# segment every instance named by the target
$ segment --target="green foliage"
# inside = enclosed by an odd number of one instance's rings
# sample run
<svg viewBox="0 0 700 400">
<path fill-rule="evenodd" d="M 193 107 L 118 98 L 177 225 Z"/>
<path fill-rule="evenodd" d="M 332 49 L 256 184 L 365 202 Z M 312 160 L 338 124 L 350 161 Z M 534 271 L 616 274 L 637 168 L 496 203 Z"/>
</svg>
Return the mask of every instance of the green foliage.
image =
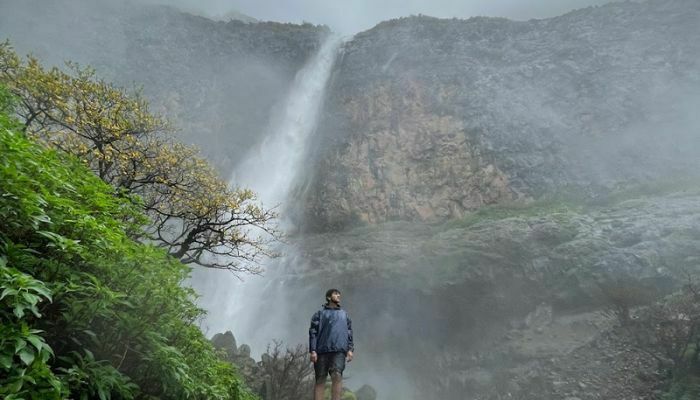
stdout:
<svg viewBox="0 0 700 400">
<path fill-rule="evenodd" d="M 8 115 L 13 113 L 15 109 L 15 101 L 14 97 L 6 87 L 0 85 L 0 113 Z"/>
<path fill-rule="evenodd" d="M 357 400 L 356 396 L 351 391 L 347 391 L 343 393 L 341 399 L 344 400 Z"/>
<path fill-rule="evenodd" d="M 6 258 L 0 256 L 0 372 L 0 394 L 6 399 L 34 398 L 49 399 L 60 399 L 64 388 L 60 381 L 50 370 L 47 363 L 53 355 L 53 351 L 41 335 L 42 331 L 38 329 L 29 329 L 28 318 L 39 317 L 38 303 L 51 300 L 51 294 L 44 284 L 30 276 L 8 266 Z"/>
<path fill-rule="evenodd" d="M 111 398 L 113 393 L 118 393 L 118 398 L 125 399 L 133 399 L 138 386 L 131 382 L 128 377 L 121 373 L 116 369 L 107 360 L 95 360 L 93 353 L 86 349 L 83 355 L 74 351 L 68 355 L 59 357 L 64 365 L 69 365 L 69 367 L 59 367 L 58 370 L 61 374 L 63 380 L 73 393 L 79 393 L 81 399 L 96 398 L 103 400 Z"/>
<path fill-rule="evenodd" d="M 522 217 L 530 217 L 544 215 L 554 218 L 561 216 L 561 219 L 566 220 L 568 216 L 574 215 L 582 210 L 583 204 L 577 201 L 563 199 L 555 197 L 527 202 L 519 201 L 509 202 L 481 207 L 473 212 L 468 214 L 461 219 L 449 221 L 443 225 L 448 229 L 461 228 L 467 228 L 480 223 L 486 223 L 507 218 Z"/>
<path fill-rule="evenodd" d="M 341 400 L 357 400 L 357 398 L 355 394 L 347 388 L 343 387 L 342 389 L 341 396 Z M 324 391 L 324 399 L 327 400 L 331 400 L 332 398 L 332 387 L 331 383 L 327 382 Z"/>
<path fill-rule="evenodd" d="M 700 181 L 695 177 L 679 177 L 673 180 L 667 179 L 634 184 L 595 194 L 580 187 L 568 187 L 558 192 L 550 193 L 536 200 L 519 200 L 491 205 L 481 207 L 460 219 L 450 221 L 444 224 L 447 229 L 469 227 L 481 223 L 486 223 L 507 218 L 540 216 L 544 215 L 565 220 L 569 217 L 593 209 L 608 208 L 631 200 L 679 192 L 700 192 Z"/>
<path fill-rule="evenodd" d="M 198 153 L 198 149 L 175 142 L 171 135 L 172 129 L 166 121 L 150 112 L 148 104 L 138 91 L 129 92 L 96 77 L 94 70 L 69 63 L 65 71 L 58 68 L 45 69 L 35 58 L 29 57 L 24 62 L 6 42 L 0 44 L 0 83 L 7 86 L 0 93 L 0 109 L 14 110 L 22 124 L 22 131 L 47 146 L 76 156 L 94 173 L 123 195 L 138 195 L 141 199 L 138 203 L 151 221 L 139 230 L 127 230 L 131 238 L 148 238 L 184 263 L 241 272 L 259 272 L 259 259 L 274 255 L 267 244 L 279 237 L 272 223 L 276 214 L 258 204 L 254 193 L 247 189 L 230 187 Z M 11 102 L 13 96 L 20 100 L 15 107 L 8 108 Z"/>
<path fill-rule="evenodd" d="M 661 400 L 695 400 L 700 398 L 700 377 L 685 376 L 683 377 L 674 379 L 671 383 L 669 389 L 661 396 Z"/>
<path fill-rule="evenodd" d="M 134 398 L 189 399 L 252 399 L 232 366 L 222 362 L 194 323 L 203 313 L 193 304 L 194 291 L 180 286 L 191 270 L 164 250 L 132 240 L 129 233 L 139 231 L 146 221 L 136 198 L 114 195 L 114 189 L 99 179 L 78 160 L 59 152 L 44 149 L 26 138 L 7 114 L 0 114 L 0 222 L 0 362 L 0 397 L 7 399 L 130 399 Z"/>
</svg>

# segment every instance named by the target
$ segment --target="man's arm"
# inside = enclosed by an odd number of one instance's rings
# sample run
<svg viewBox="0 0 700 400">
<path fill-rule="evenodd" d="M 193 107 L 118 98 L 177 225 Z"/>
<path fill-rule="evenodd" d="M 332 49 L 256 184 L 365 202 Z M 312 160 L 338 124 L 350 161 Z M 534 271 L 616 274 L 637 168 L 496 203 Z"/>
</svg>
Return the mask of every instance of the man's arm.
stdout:
<svg viewBox="0 0 700 400">
<path fill-rule="evenodd" d="M 354 353 L 354 343 L 352 327 L 352 322 L 350 316 L 346 314 L 347 323 L 348 337 L 348 351 L 346 355 L 347 361 L 352 361 Z"/>
<path fill-rule="evenodd" d="M 311 362 L 315 363 L 317 358 L 316 350 L 317 348 L 317 342 L 320 320 L 320 311 L 318 311 L 312 316 L 309 331 L 309 350 Z"/>
</svg>

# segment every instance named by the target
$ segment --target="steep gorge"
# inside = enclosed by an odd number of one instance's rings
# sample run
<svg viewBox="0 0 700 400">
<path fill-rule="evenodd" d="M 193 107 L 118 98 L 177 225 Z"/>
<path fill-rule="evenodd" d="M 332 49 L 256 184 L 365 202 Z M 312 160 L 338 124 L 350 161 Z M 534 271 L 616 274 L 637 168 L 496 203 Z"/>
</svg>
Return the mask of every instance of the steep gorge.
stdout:
<svg viewBox="0 0 700 400">
<path fill-rule="evenodd" d="M 340 286 L 356 323 L 358 356 L 350 370 L 350 385 L 368 382 L 379 389 L 380 399 L 441 398 L 601 399 L 654 398 L 658 378 L 654 363 L 614 335 L 601 282 L 622 280 L 646 291 L 634 304 L 646 304 L 677 288 L 685 271 L 698 269 L 700 243 L 699 122 L 696 110 L 700 104 L 700 3 L 691 0 L 651 1 L 618 3 L 575 11 L 556 18 L 521 22 L 495 18 L 445 20 L 422 16 L 386 21 L 346 42 L 336 65 L 302 179 L 291 200 L 300 230 L 291 233 L 288 241 L 299 250 L 255 301 L 277 295 L 290 305 L 285 332 L 260 332 L 293 343 L 303 342 L 308 317 L 326 288 Z M 99 73 L 124 84 L 141 83 L 155 106 L 182 124 L 184 139 L 198 143 L 222 171 L 228 171 L 263 141 L 259 134 L 286 94 L 294 76 L 328 33 L 326 28 L 269 23 L 215 22 L 164 8 L 131 9 L 109 6 L 118 19 L 103 18 L 104 9 L 86 1 L 64 2 L 69 8 L 49 7 L 43 16 L 32 11 L 0 12 L 0 32 L 22 49 L 54 62 L 70 59 L 95 65 Z M 64 29 L 49 22 L 72 14 L 80 23 L 70 40 L 56 40 Z M 42 26 L 32 36 L 9 35 L 23 26 Z M 603 362 L 613 365 L 596 376 L 590 372 Z M 647 379 L 621 364 L 638 365 Z"/>
</svg>

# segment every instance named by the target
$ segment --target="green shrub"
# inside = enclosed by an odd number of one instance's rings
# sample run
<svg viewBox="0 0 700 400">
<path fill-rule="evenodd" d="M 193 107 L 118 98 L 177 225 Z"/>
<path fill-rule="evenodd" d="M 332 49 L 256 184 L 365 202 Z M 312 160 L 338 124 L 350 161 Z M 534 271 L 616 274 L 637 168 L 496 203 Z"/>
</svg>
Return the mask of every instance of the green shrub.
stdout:
<svg viewBox="0 0 700 400">
<path fill-rule="evenodd" d="M 89 399 L 174 398 L 203 399 L 252 399 L 232 366 L 221 361 L 194 322 L 204 313 L 194 305 L 194 291 L 181 286 L 191 269 L 159 248 L 133 241 L 128 233 L 141 229 L 147 221 L 134 198 L 115 194 L 114 189 L 99 179 L 78 160 L 56 151 L 47 150 L 27 139 L 8 115 L 0 114 L 0 303 L 0 395 L 6 399 Z"/>
<path fill-rule="evenodd" d="M 661 400 L 695 400 L 700 398 L 700 377 L 685 376 L 685 377 L 674 379 L 671 383 L 669 390 L 661 396 Z"/>
</svg>

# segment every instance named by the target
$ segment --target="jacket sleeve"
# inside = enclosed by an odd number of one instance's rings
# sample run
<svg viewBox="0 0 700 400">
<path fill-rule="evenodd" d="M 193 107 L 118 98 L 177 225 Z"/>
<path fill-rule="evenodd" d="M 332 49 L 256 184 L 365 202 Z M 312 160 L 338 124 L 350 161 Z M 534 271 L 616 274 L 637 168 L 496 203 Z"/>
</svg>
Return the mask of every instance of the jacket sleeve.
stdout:
<svg viewBox="0 0 700 400">
<path fill-rule="evenodd" d="M 354 343 L 352 327 L 352 323 L 351 319 L 349 315 L 346 315 L 347 322 L 348 338 L 348 351 L 353 351 L 354 353 Z"/>
<path fill-rule="evenodd" d="M 320 311 L 318 311 L 312 315 L 309 331 L 309 352 L 315 352 L 317 348 L 317 341 L 319 329 L 320 319 Z"/>
</svg>

